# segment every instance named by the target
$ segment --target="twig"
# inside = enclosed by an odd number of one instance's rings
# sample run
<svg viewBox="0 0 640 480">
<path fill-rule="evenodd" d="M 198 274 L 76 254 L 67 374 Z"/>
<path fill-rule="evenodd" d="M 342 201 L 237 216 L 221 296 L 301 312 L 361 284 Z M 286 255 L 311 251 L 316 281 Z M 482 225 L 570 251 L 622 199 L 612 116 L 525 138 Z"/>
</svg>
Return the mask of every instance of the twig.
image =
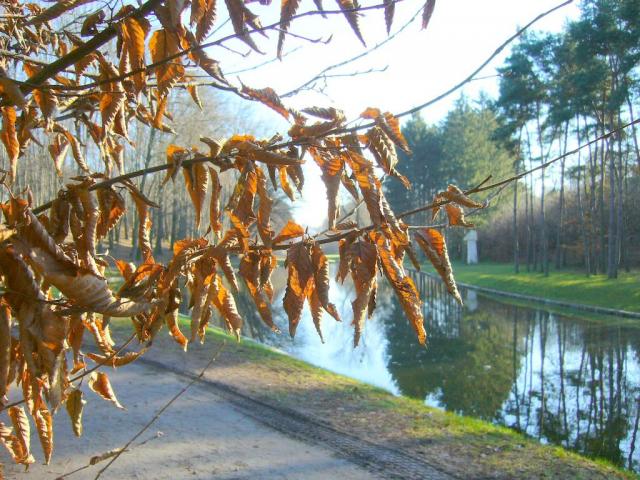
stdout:
<svg viewBox="0 0 640 480">
<path fill-rule="evenodd" d="M 116 24 L 112 24 L 83 44 L 66 55 L 53 62 L 28 79 L 21 87 L 22 92 L 26 95 L 50 78 L 76 63 L 85 56 L 101 47 L 115 37 L 119 30 Z M 162 2 L 162 0 L 149 0 L 125 18 L 142 18 L 146 16 Z"/>
<path fill-rule="evenodd" d="M 363 198 L 360 198 L 349 212 L 346 213 L 336 220 L 335 224 L 338 225 L 343 222 L 349 217 L 354 214 L 357 210 L 364 202 Z M 326 229 L 314 235 L 313 238 L 316 238 L 321 236 L 325 234 L 331 230 L 327 227 Z"/>
<path fill-rule="evenodd" d="M 297 87 L 279 96 L 282 98 L 291 97 L 303 90 L 307 90 L 312 84 L 321 78 L 325 77 L 327 72 L 356 61 L 372 53 L 393 39 L 402 32 L 421 14 L 423 7 L 421 7 L 404 25 L 393 34 L 389 36 L 384 40 L 365 51 L 355 56 L 337 63 L 324 68 L 313 77 Z"/>
<path fill-rule="evenodd" d="M 84 90 L 105 84 L 116 82 L 153 69 L 196 51 L 215 46 L 220 46 L 224 43 L 239 36 L 234 33 L 213 41 L 194 46 L 180 51 L 161 60 L 113 77 L 108 77 L 96 82 L 79 85 L 39 85 L 45 80 L 53 76 L 60 70 L 78 61 L 79 57 L 75 56 L 70 60 L 66 58 L 81 50 L 84 56 L 100 47 L 114 36 L 110 30 L 116 28 L 111 26 L 98 34 L 81 47 L 45 68 L 37 75 L 22 83 L 23 92 L 29 92 L 35 88 L 66 90 Z M 370 6 L 341 10 L 314 10 L 291 16 L 291 21 L 304 17 L 323 14 L 335 15 L 353 12 L 358 12 L 385 8 L 385 3 Z M 269 25 L 249 30 L 243 34 L 259 33 L 281 27 L 279 21 Z M 140 11 L 151 2 L 158 2 L 162 0 L 150 0 L 135 12 Z M 92 42 L 96 44 L 88 50 L 84 47 Z M 47 75 L 43 76 L 43 71 L 49 71 Z M 397 0 L 397 4 L 404 0 Z M 145 15 L 150 12 L 145 10 Z M 51 69 L 56 71 L 51 73 Z"/>
<path fill-rule="evenodd" d="M 395 115 L 398 118 L 410 115 L 436 103 L 445 98 L 465 85 L 473 80 L 476 75 L 480 72 L 492 61 L 510 44 L 520 36 L 533 25 L 545 17 L 558 10 L 572 3 L 574 0 L 568 0 L 540 14 L 506 40 L 478 67 L 473 72 L 460 82 L 444 92 L 429 100 L 408 110 Z M 376 124 L 373 122 L 347 129 L 337 129 L 327 133 L 327 135 L 354 132 L 360 130 L 370 128 Z"/>
<path fill-rule="evenodd" d="M 269 64 L 274 63 L 280 60 L 277 56 L 273 58 L 252 66 L 233 71 L 229 72 L 225 72 L 225 75 L 234 75 L 251 71 L 255 70 Z M 292 54 L 299 50 L 302 47 L 298 46 L 292 50 L 282 55 L 282 59 Z M 207 74 L 205 77 L 210 78 Z"/>
<path fill-rule="evenodd" d="M 476 214 L 484 210 L 490 204 L 491 200 L 500 194 L 507 186 L 507 184 L 505 184 L 492 193 L 485 201 L 483 206 L 479 208 L 475 208 L 466 212 L 465 215 L 467 218 Z M 408 230 L 434 229 L 444 229 L 453 226 L 448 223 L 439 223 L 441 224 L 423 225 L 408 225 Z"/>
<path fill-rule="evenodd" d="M 326 45 L 331 41 L 331 37 L 327 38 L 326 40 L 321 37 L 317 38 L 312 38 L 308 37 L 298 34 L 292 32 L 278 27 L 274 27 L 273 30 L 295 38 L 303 40 L 310 43 L 315 44 L 322 43 Z"/>
<path fill-rule="evenodd" d="M 168 169 L 172 165 L 166 164 L 163 164 L 145 168 L 125 174 L 117 176 L 101 182 L 97 183 L 88 188 L 91 191 L 110 186 L 120 182 L 148 174 Z M 188 160 L 186 160 L 180 164 L 184 167 L 199 163 L 207 162 L 211 162 L 218 165 L 220 160 L 225 157 L 210 157 L 204 156 Z M 51 207 L 53 202 L 51 201 L 34 208 L 33 213 L 36 215 Z"/>
<path fill-rule="evenodd" d="M 96 456 L 91 457 L 88 463 L 78 468 L 62 475 L 58 476 L 55 480 L 61 480 L 91 467 L 116 455 L 120 450 L 123 454 L 125 452 L 120 449 L 116 449 Z M 126 450 L 128 452 L 134 449 L 144 445 L 153 440 L 159 438 L 163 436 L 162 432 L 158 431 L 156 434 L 137 444 Z"/>
<path fill-rule="evenodd" d="M 640 117 L 604 134 L 561 155 L 523 173 L 512 177 L 508 179 L 479 188 L 469 193 L 475 193 L 495 188 L 511 181 L 517 180 L 540 169 L 544 169 L 556 162 L 574 154 L 586 147 L 587 147 L 597 142 L 619 133 L 623 130 L 640 122 Z"/>
<path fill-rule="evenodd" d="M 101 476 L 119 457 L 123 451 L 124 451 L 158 419 L 170 406 L 194 384 L 200 380 L 204 375 L 206 371 L 215 361 L 223 350 L 226 344 L 226 340 L 225 339 L 208 363 L 207 363 L 198 376 L 193 379 L 162 407 L 147 424 L 126 443 L 121 449 L 97 474 L 93 480 L 98 480 Z"/>
<path fill-rule="evenodd" d="M 464 192 L 467 195 L 493 189 L 508 184 L 543 168 L 545 168 L 562 159 L 574 154 L 583 149 L 595 143 L 618 133 L 632 125 L 640 123 L 640 118 L 635 120 L 606 133 L 559 156 L 552 159 L 545 163 L 526 171 L 490 185 L 478 186 Z M 402 218 L 427 210 L 436 206 L 440 206 L 450 202 L 443 201 L 441 202 L 436 202 L 414 209 L 401 213 L 396 217 Z"/>
</svg>

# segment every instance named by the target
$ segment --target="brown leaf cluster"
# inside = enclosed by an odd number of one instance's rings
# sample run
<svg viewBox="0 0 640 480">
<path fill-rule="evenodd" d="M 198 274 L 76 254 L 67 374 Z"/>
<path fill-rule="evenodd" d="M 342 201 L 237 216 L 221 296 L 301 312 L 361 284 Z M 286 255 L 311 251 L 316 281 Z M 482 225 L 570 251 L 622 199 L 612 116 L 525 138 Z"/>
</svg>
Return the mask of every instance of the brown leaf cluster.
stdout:
<svg viewBox="0 0 640 480">
<path fill-rule="evenodd" d="M 330 300 L 330 268 L 322 244 L 339 241 L 338 281 L 350 275 L 356 289 L 352 307 L 355 346 L 363 335 L 366 319 L 374 315 L 379 278 L 387 277 L 421 344 L 426 341 L 421 300 L 403 265 L 405 253 L 416 263 L 407 226 L 398 220 L 385 198 L 382 181 L 389 176 L 409 187 L 409 181 L 398 170 L 398 149 L 411 153 L 396 116 L 371 107 L 361 115 L 375 124 L 363 136 L 347 131 L 345 113 L 334 107 L 313 106 L 299 111 L 287 107 L 273 87 L 258 89 L 231 83 L 205 45 L 217 24 L 219 3 L 214 0 L 173 1 L 126 4 L 110 14 L 97 2 L 66 0 L 50 4 L 5 2 L 0 32 L 0 111 L 2 122 L 0 136 L 6 152 L 7 169 L 2 178 L 9 199 L 0 205 L 4 219 L 0 227 L 0 402 L 4 410 L 10 394 L 22 395 L 23 402 L 10 406 L 0 424 L 0 441 L 16 462 L 26 465 L 35 462 L 30 433 L 36 430 L 45 463 L 50 461 L 54 447 L 53 414 L 64 406 L 76 436 L 81 436 L 85 402 L 100 399 L 122 409 L 105 368 L 122 368 L 144 355 L 164 325 L 179 347 L 187 351 L 190 342 L 203 341 L 214 314 L 240 339 L 244 322 L 236 303 L 239 275 L 264 323 L 276 333 L 280 330 L 271 308 L 275 298 L 271 276 L 281 262 L 288 273 L 283 303 L 290 335 L 294 336 L 306 303 L 321 340 L 324 312 L 341 321 L 336 307 Z M 171 95 L 176 88 L 186 89 L 200 109 L 203 99 L 193 78 L 208 75 L 211 85 L 265 105 L 290 122 L 287 142 L 280 134 L 267 140 L 239 133 L 224 139 L 201 138 L 204 147 L 168 146 L 165 164 L 152 170 L 166 169 L 164 184 L 181 176 L 195 212 L 195 236 L 175 241 L 171 258 L 163 264 L 153 257 L 150 239 L 152 209 L 158 207 L 137 185 L 126 161 L 136 146 L 130 135 L 133 127 L 174 134 Z M 292 202 L 302 194 L 305 182 L 302 164 L 310 158 L 320 169 L 328 200 L 326 237 L 310 237 L 305 227 L 290 219 L 273 219 L 278 190 Z M 19 174 L 20 160 L 32 142 L 46 150 L 63 186 L 46 208 L 34 208 L 30 190 L 17 195 L 11 188 Z M 143 258 L 139 265 L 112 258 L 99 250 L 99 243 L 129 214 L 138 218 L 137 243 Z M 259 53 L 258 34 L 267 37 L 259 17 L 244 0 L 224 0 L 235 38 Z M 443 239 L 428 229 L 415 238 L 455 294 L 455 287 Z M 462 209 L 482 206 L 451 186 L 436 199 L 446 209 L 452 225 L 467 225 Z M 283 57 L 284 39 L 291 34 L 300 1 L 286 0 L 281 3 L 277 55 Z M 339 200 L 342 189 L 365 206 L 373 224 L 364 227 L 344 217 Z M 358 1 L 338 0 L 337 5 L 357 37 L 364 45 Z M 111 337 L 111 317 L 129 318 L 133 333 L 129 341 Z M 384 14 L 388 32 L 393 22 L 396 2 L 384 2 Z M 117 290 L 109 286 L 107 268 L 123 277 Z M 184 301 L 191 313 L 188 327 L 180 322 L 179 310 Z M 59 30 L 56 23 L 72 16 L 80 19 Z M 67 156 L 80 176 L 68 178 Z M 425 5 L 425 23 L 432 12 L 434 1 Z M 222 186 L 231 184 L 231 193 L 225 196 Z M 135 338 L 139 345 L 126 349 Z M 22 79 L 8 77 L 8 70 Z"/>
</svg>

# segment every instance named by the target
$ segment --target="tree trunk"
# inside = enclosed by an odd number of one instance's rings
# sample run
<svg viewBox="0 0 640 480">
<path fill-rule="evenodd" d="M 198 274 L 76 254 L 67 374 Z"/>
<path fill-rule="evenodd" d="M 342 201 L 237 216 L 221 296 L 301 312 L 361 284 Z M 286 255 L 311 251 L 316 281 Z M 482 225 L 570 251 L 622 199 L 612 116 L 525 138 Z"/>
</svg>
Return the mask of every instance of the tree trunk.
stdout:
<svg viewBox="0 0 640 480">
<path fill-rule="evenodd" d="M 535 272 L 535 259 L 534 230 L 532 226 L 534 223 L 533 198 L 533 176 L 529 174 L 525 179 L 526 219 L 527 237 L 526 246 L 527 272 L 534 270 Z M 530 170 L 533 165 L 531 150 L 531 143 L 529 129 L 525 126 L 527 141 L 527 148 L 529 159 L 529 166 Z M 527 184 L 527 177 L 528 177 L 529 186 Z"/>
<path fill-rule="evenodd" d="M 615 183 L 615 156 L 613 150 L 613 142 L 609 142 L 608 157 L 609 195 L 609 214 L 608 227 L 607 250 L 607 275 L 609 279 L 617 278 L 617 251 L 616 247 L 617 243 L 616 226 L 617 215 L 616 214 L 616 201 L 615 194 L 616 190 Z"/>
<path fill-rule="evenodd" d="M 585 218 L 584 207 L 582 196 L 581 183 L 582 170 L 581 165 L 581 151 L 578 152 L 577 167 L 577 197 L 580 220 L 580 224 L 583 243 L 584 257 L 584 264 L 587 276 L 590 276 L 591 272 L 590 257 L 590 237 L 587 231 Z M 579 116 L 576 116 L 577 126 L 577 140 L 578 144 L 581 144 L 580 126 L 579 121 Z M 586 183 L 586 177 L 585 179 L 585 185 Z"/>
<path fill-rule="evenodd" d="M 156 235 L 156 239 L 154 250 L 154 254 L 158 256 L 162 256 L 162 242 L 164 235 L 164 222 L 163 213 L 164 209 L 163 202 L 161 202 L 160 207 L 157 211 L 157 216 L 156 214 L 157 222 Z"/>
<path fill-rule="evenodd" d="M 637 166 L 640 171 L 640 149 L 638 140 L 637 135 L 636 126 L 634 123 L 631 127 L 636 160 Z M 634 118 L 633 104 L 629 95 L 628 92 L 626 98 L 630 116 L 630 120 L 632 123 L 635 119 Z"/>
<path fill-rule="evenodd" d="M 599 207 L 600 219 L 599 242 L 599 270 L 603 273 L 607 271 L 606 264 L 606 250 L 605 239 L 606 223 L 605 200 L 604 202 L 605 194 L 604 190 L 605 180 L 605 140 L 603 140 L 600 149 L 600 155 L 599 159 L 600 169 L 600 183 L 598 188 L 599 194 Z"/>
<path fill-rule="evenodd" d="M 177 222 L 178 218 L 177 214 L 178 210 L 177 205 L 177 199 L 175 194 L 175 190 L 174 188 L 173 199 L 171 217 L 170 243 L 170 248 L 172 248 L 176 240 L 177 230 Z"/>
<path fill-rule="evenodd" d="M 564 216 L 564 196 L 565 192 L 564 188 L 565 166 L 565 160 L 564 157 L 561 161 L 560 195 L 559 200 L 558 227 L 556 240 L 555 257 L 555 265 L 556 269 L 561 269 L 563 262 L 563 254 L 562 239 Z M 562 150 L 562 155 L 566 154 L 567 148 L 567 141 L 568 137 L 569 123 L 567 122 L 565 126 L 564 139 L 564 144 Z"/>
<path fill-rule="evenodd" d="M 616 176 L 617 203 L 616 210 L 616 276 L 617 278 L 619 268 L 622 264 L 624 254 L 623 251 L 623 240 L 625 233 L 624 214 L 623 191 L 623 159 L 622 136 L 618 134 L 618 150 Z M 622 121 L 618 112 L 618 124 Z"/>
<path fill-rule="evenodd" d="M 549 274 L 548 242 L 546 229 L 545 202 L 545 174 L 546 168 L 541 168 L 541 182 L 540 213 L 540 227 L 541 267 L 542 272 L 546 276 L 550 275 Z M 543 134 L 540 119 L 540 106 L 538 103 L 537 108 L 537 133 L 540 152 L 540 159 L 541 163 L 544 163 L 546 159 L 544 152 L 543 139 Z M 551 143 L 553 143 L 553 139 L 551 139 Z"/>
<path fill-rule="evenodd" d="M 517 179 L 514 183 L 513 210 L 513 229 L 514 269 L 515 273 L 519 273 L 520 267 L 519 262 L 520 256 L 519 241 L 518 218 L 518 183 Z M 515 162 L 515 174 L 518 175 L 520 162 L 520 149 L 522 134 L 522 129 L 521 127 L 518 143 L 518 147 L 517 158 Z"/>
<path fill-rule="evenodd" d="M 517 202 L 518 192 L 518 181 L 515 181 L 514 184 L 513 207 L 513 238 L 514 246 L 513 244 L 514 254 L 514 269 L 515 273 L 519 273 L 519 243 L 518 220 Z M 516 168 L 516 174 L 519 172 Z"/>
</svg>

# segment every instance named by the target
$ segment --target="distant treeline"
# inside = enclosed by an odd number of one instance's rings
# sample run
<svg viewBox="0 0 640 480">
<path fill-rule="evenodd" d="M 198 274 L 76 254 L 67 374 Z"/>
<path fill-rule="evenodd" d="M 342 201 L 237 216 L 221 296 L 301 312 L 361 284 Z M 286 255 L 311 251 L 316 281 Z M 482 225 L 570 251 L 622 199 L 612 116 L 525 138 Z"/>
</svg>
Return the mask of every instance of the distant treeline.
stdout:
<svg viewBox="0 0 640 480">
<path fill-rule="evenodd" d="M 495 101 L 482 98 L 474 106 L 463 97 L 440 125 L 428 126 L 418 117 L 411 118 L 403 130 L 414 152 L 414 157 L 403 158 L 399 169 L 412 180 L 414 188 L 405 192 L 400 185 L 389 183 L 387 189 L 393 206 L 423 204 L 450 182 L 468 188 L 492 173 L 495 179 L 532 168 L 635 120 L 640 107 L 640 3 L 636 0 L 587 0 L 582 2 L 580 19 L 567 24 L 561 33 L 536 33 L 523 36 L 500 68 L 500 94 Z M 589 274 L 604 273 L 614 279 L 620 270 L 640 265 L 640 213 L 640 154 L 637 126 L 633 125 L 622 132 L 602 139 L 546 169 L 539 170 L 503 192 L 497 206 L 477 216 L 482 259 L 513 261 L 516 267 L 548 273 L 550 265 L 581 267 Z M 452 252 L 462 252 L 459 233 L 448 231 Z"/>
</svg>

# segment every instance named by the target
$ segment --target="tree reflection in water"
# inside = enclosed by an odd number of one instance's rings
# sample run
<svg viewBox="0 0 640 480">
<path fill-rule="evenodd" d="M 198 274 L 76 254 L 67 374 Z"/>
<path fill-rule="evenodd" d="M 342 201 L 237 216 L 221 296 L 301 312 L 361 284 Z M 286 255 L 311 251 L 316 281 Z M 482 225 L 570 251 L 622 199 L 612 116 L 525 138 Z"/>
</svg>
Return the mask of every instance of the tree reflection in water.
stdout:
<svg viewBox="0 0 640 480">
<path fill-rule="evenodd" d="M 237 296 L 238 308 L 245 321 L 244 335 L 284 350 L 312 363 L 385 388 L 394 393 L 422 399 L 428 404 L 505 425 L 548 443 L 559 444 L 591 456 L 605 458 L 617 464 L 637 469 L 640 454 L 634 451 L 640 382 L 640 328 L 604 324 L 579 318 L 554 315 L 544 310 L 512 305 L 462 289 L 466 307 L 461 308 L 448 296 L 441 282 L 415 271 L 414 279 L 423 299 L 426 327 L 429 336 L 427 349 L 420 346 L 391 290 L 382 282 L 377 311 L 365 328 L 361 346 L 352 349 L 351 309 L 352 285 L 331 284 L 332 301 L 337 305 L 344 320 L 340 325 L 327 316 L 323 328 L 327 344 L 320 343 L 306 309 L 294 342 L 286 334 L 276 335 L 263 325 L 249 296 L 242 292 Z M 283 331 L 287 330 L 281 304 L 283 281 L 276 278 L 275 287 L 274 318 Z"/>
</svg>

